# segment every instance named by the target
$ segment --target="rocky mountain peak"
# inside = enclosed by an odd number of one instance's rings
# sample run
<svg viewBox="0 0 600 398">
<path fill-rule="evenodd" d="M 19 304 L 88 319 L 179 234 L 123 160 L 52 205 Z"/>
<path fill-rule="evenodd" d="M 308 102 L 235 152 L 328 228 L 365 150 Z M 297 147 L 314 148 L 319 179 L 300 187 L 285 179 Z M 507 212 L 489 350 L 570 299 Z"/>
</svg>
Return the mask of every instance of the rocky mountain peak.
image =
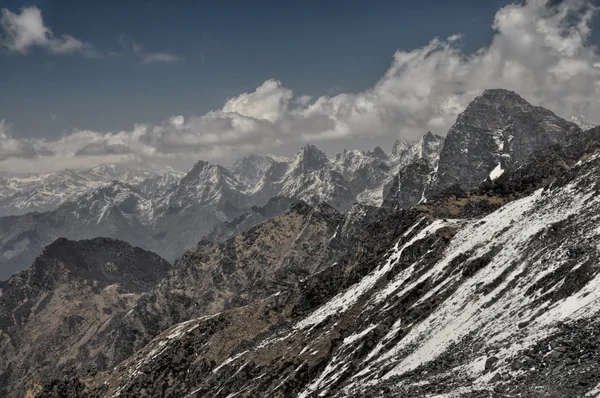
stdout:
<svg viewBox="0 0 600 398">
<path fill-rule="evenodd" d="M 309 144 L 305 144 L 299 152 L 294 158 L 291 165 L 294 172 L 308 172 L 318 170 L 323 168 L 327 165 L 329 161 L 326 154 L 320 150 L 316 146 Z"/>
<path fill-rule="evenodd" d="M 182 183 L 189 181 L 195 180 L 200 175 L 213 166 L 212 164 L 208 162 L 203 160 L 198 160 L 192 167 L 184 176 L 181 181 L 182 181 Z"/>
<path fill-rule="evenodd" d="M 497 168 L 505 169 L 523 165 L 532 153 L 554 144 L 564 144 L 569 136 L 581 131 L 576 125 L 563 119 L 546 109 L 534 106 L 514 92 L 500 89 L 486 91 L 470 103 L 464 112 L 459 115 L 456 122 L 449 131 L 441 152 L 437 185 L 442 188 L 458 184 L 468 189 L 487 179 L 492 171 Z"/>
<path fill-rule="evenodd" d="M 513 105 L 511 106 L 520 105 L 530 107 L 532 106 L 518 94 L 516 92 L 505 89 L 498 88 L 494 89 L 487 89 L 479 96 L 473 101 L 473 104 L 486 101 L 494 104 Z"/>
<path fill-rule="evenodd" d="M 90 351 L 79 350 L 90 338 L 89 332 L 103 330 L 113 314 L 124 311 L 132 306 L 142 293 L 149 291 L 173 269 L 171 265 L 156 254 L 134 247 L 122 241 L 104 238 L 76 241 L 59 238 L 46 248 L 29 269 L 13 276 L 7 282 L 0 282 L 0 354 L 2 360 L 0 367 L 0 396 L 7 397 L 36 396 L 31 390 L 38 381 L 50 377 L 60 369 L 75 369 L 81 366 L 81 353 Z M 99 355 L 106 355 L 109 349 Z M 6 388 L 12 384 L 14 388 Z"/>
<path fill-rule="evenodd" d="M 419 142 L 420 155 L 419 157 L 426 160 L 432 167 L 436 167 L 439 159 L 439 155 L 444 143 L 444 137 L 438 135 L 434 135 L 430 131 L 424 135 Z"/>
<path fill-rule="evenodd" d="M 384 150 L 381 147 L 377 146 L 371 151 L 367 152 L 367 155 L 371 157 L 377 158 L 383 160 L 388 160 L 388 157 Z"/>
<path fill-rule="evenodd" d="M 215 165 L 205 161 L 198 161 L 181 180 L 179 186 L 179 190 L 181 188 L 204 191 L 211 190 L 221 186 L 243 190 L 243 187 L 233 174 L 229 170 L 224 167 L 219 165 Z"/>
</svg>

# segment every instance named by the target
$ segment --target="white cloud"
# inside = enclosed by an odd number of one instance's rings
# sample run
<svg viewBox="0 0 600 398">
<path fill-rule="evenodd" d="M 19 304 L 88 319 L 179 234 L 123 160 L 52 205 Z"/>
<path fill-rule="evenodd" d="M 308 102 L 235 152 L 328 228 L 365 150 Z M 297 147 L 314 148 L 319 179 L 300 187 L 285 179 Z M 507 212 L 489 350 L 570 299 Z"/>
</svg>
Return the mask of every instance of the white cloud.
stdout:
<svg viewBox="0 0 600 398">
<path fill-rule="evenodd" d="M 289 103 L 293 96 L 292 91 L 283 87 L 280 82 L 272 79 L 265 82 L 252 93 L 244 93 L 234 98 L 228 99 L 222 109 L 223 112 L 236 114 L 241 116 L 264 120 L 275 123 L 287 112 Z"/>
<path fill-rule="evenodd" d="M 0 17 L 0 46 L 12 52 L 16 52 L 22 54 L 26 54 L 33 48 L 37 47 L 45 50 L 53 54 L 60 54 L 79 53 L 89 57 L 95 57 L 99 55 L 92 46 L 81 41 L 68 34 L 57 36 L 44 24 L 41 11 L 38 7 L 33 6 L 21 9 L 19 13 L 14 13 L 7 9 L 2 9 Z"/>
<path fill-rule="evenodd" d="M 158 125 L 136 125 L 133 130 L 116 133 L 74 132 L 54 141 L 26 141 L 0 136 L 0 166 L 16 171 L 28 167 L 71 167 L 75 164 L 91 165 L 109 161 L 161 162 L 165 163 L 192 162 L 200 158 L 221 162 L 247 152 L 266 152 L 277 146 L 298 142 L 326 140 L 341 141 L 350 137 L 398 136 L 413 140 L 427 131 L 444 134 L 469 102 L 487 88 L 504 88 L 516 91 L 532 103 L 546 107 L 564 117 L 582 114 L 592 123 L 600 124 L 600 57 L 595 48 L 587 42 L 591 31 L 591 22 L 596 10 L 591 0 L 566 0 L 560 1 L 530 0 L 525 3 L 508 5 L 497 12 L 493 24 L 495 34 L 490 44 L 472 54 L 464 54 L 460 47 L 461 35 L 454 35 L 444 40 L 436 38 L 425 46 L 409 51 L 397 51 L 389 68 L 374 86 L 362 92 L 312 98 L 296 95 L 277 80 L 268 80 L 252 92 L 228 99 L 222 108 L 199 116 L 175 116 Z"/>
</svg>

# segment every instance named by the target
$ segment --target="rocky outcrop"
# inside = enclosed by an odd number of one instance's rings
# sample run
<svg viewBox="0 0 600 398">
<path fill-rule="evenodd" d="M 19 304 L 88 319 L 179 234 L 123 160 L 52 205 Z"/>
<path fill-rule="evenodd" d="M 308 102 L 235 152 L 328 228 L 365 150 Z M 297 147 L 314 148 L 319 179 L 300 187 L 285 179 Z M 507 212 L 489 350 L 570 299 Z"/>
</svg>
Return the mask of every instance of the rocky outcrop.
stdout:
<svg viewBox="0 0 600 398">
<path fill-rule="evenodd" d="M 563 145 L 568 137 L 581 131 L 574 123 L 565 121 L 550 111 L 530 104 L 514 92 L 497 89 L 486 91 L 474 100 L 458 118 L 455 124 L 448 132 L 443 149 L 440 154 L 439 168 L 434 190 L 438 191 L 456 184 L 467 190 L 476 186 L 487 179 L 501 173 L 504 169 L 512 169 L 526 164 L 532 153 L 555 144 Z M 489 175 L 496 169 L 496 174 Z"/>
</svg>

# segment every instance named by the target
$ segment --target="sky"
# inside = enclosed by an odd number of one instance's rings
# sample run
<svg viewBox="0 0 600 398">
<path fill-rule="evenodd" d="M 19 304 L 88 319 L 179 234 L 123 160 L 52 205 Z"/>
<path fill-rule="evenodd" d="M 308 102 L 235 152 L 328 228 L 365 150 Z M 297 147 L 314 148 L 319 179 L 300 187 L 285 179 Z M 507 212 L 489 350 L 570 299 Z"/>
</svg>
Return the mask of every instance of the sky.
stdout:
<svg viewBox="0 0 600 398">
<path fill-rule="evenodd" d="M 536 105 L 544 106 L 564 117 L 583 115 L 592 123 L 600 123 L 600 56 L 596 47 L 600 42 L 596 0 L 533 0 L 514 2 L 507 0 L 431 0 L 229 1 L 152 1 L 0 0 L 0 175 L 44 172 L 114 163 L 185 169 L 199 159 L 225 164 L 249 153 L 272 153 L 289 156 L 306 143 L 313 143 L 331 155 L 346 148 L 370 149 L 377 145 L 389 150 L 396 139 L 416 140 L 428 130 L 444 136 L 462 109 L 486 88 L 511 88 Z"/>
</svg>

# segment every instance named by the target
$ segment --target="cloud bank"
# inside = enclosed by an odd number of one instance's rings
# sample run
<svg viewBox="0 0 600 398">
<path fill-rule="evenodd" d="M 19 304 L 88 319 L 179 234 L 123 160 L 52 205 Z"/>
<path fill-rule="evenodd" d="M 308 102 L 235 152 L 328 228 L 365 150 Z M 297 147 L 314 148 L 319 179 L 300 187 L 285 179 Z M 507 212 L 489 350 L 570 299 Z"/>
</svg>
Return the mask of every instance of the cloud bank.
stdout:
<svg viewBox="0 0 600 398">
<path fill-rule="evenodd" d="M 591 23 L 597 11 L 591 0 L 529 0 L 524 3 L 508 5 L 497 12 L 492 25 L 495 33 L 490 44 L 469 55 L 461 51 L 461 36 L 457 34 L 446 39 L 434 39 L 425 46 L 409 51 L 397 51 L 389 68 L 374 86 L 362 92 L 312 98 L 296 95 L 277 80 L 268 80 L 255 90 L 227 100 L 222 108 L 197 116 L 174 116 L 158 125 L 141 124 L 128 131 L 113 133 L 77 131 L 54 141 L 26 141 L 12 138 L 7 131 L 0 135 L 0 167 L 10 170 L 88 166 L 113 161 L 153 162 L 161 164 L 172 164 L 200 159 L 223 161 L 250 152 L 266 152 L 274 147 L 296 142 L 339 141 L 350 138 L 390 135 L 414 141 L 427 130 L 443 135 L 469 102 L 486 88 L 504 88 L 516 91 L 532 103 L 549 108 L 563 117 L 582 114 L 592 123 L 600 123 L 600 56 L 596 48 L 588 43 L 591 31 Z"/>
</svg>

